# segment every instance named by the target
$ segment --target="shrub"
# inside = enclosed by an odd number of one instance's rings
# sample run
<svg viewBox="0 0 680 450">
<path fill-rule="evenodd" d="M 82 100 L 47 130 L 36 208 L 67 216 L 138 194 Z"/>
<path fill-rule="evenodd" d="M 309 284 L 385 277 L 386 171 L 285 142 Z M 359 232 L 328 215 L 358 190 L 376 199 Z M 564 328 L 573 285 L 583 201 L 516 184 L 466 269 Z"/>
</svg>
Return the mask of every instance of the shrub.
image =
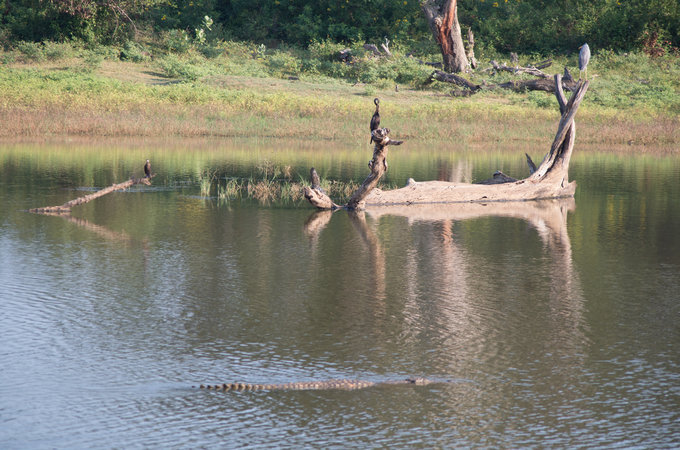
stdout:
<svg viewBox="0 0 680 450">
<path fill-rule="evenodd" d="M 124 61 L 141 62 L 145 62 L 150 60 L 150 53 L 143 47 L 139 44 L 135 42 L 131 41 L 127 41 L 124 45 L 120 53 L 120 59 Z"/>
<path fill-rule="evenodd" d="M 267 59 L 267 64 L 270 69 L 281 74 L 299 74 L 301 69 L 301 61 L 297 58 L 289 53 L 277 51 Z"/>
<path fill-rule="evenodd" d="M 163 33 L 161 37 L 162 42 L 168 51 L 179 53 L 184 53 L 188 51 L 192 44 L 192 42 L 189 37 L 186 31 L 182 30 L 172 30 Z"/>
<path fill-rule="evenodd" d="M 70 43 L 61 43 L 49 41 L 45 41 L 42 43 L 43 47 L 43 53 L 45 57 L 49 60 L 57 60 L 71 57 L 75 56 L 75 51 L 73 47 Z"/>
<path fill-rule="evenodd" d="M 17 44 L 17 49 L 23 56 L 25 60 L 36 61 L 36 62 L 43 61 L 45 57 L 41 43 L 31 42 L 22 41 Z"/>
<path fill-rule="evenodd" d="M 175 55 L 169 54 L 159 61 L 159 66 L 167 78 L 176 78 L 188 81 L 195 81 L 205 75 L 205 71 L 195 65 L 182 60 Z"/>
</svg>

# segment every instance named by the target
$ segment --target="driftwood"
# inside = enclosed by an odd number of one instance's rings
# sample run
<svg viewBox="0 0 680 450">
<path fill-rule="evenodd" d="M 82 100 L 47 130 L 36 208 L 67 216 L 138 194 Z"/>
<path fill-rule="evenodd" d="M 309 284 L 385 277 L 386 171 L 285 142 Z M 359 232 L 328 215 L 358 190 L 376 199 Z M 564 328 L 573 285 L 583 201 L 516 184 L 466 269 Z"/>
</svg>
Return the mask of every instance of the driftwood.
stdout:
<svg viewBox="0 0 680 450">
<path fill-rule="evenodd" d="M 389 44 L 390 42 L 388 38 L 386 36 L 384 39 L 384 43 L 381 43 L 381 47 L 385 53 L 387 57 L 392 57 L 392 54 L 389 48 Z"/>
<path fill-rule="evenodd" d="M 517 180 L 500 172 L 490 180 L 489 184 L 472 184 L 437 181 L 416 182 L 412 180 L 403 188 L 385 191 L 375 188 L 379 179 L 388 168 L 386 159 L 388 145 L 402 143 L 389 140 L 389 129 L 374 130 L 373 137 L 375 144 L 373 159 L 369 163 L 370 175 L 345 206 L 348 209 L 358 209 L 376 206 L 439 203 L 477 202 L 481 203 L 532 200 L 556 198 L 573 197 L 577 184 L 568 180 L 568 168 L 575 141 L 575 130 L 574 117 L 589 86 L 589 81 L 579 82 L 577 89 L 567 101 L 562 88 L 562 75 L 556 74 L 554 80 L 561 117 L 556 135 L 549 151 L 539 166 L 535 168 L 528 178 Z M 318 208 L 335 210 L 339 208 L 326 194 L 312 187 L 306 187 L 304 194 L 312 205 Z M 528 158 L 528 163 L 531 169 L 534 162 Z"/>
<path fill-rule="evenodd" d="M 512 67 L 494 60 L 491 61 L 491 67 L 482 71 L 485 72 L 506 71 L 515 74 L 526 74 L 538 77 L 538 79 L 532 80 L 521 80 L 495 84 L 484 81 L 480 83 L 475 83 L 461 76 L 439 70 L 435 70 L 424 84 L 428 84 L 437 81 L 451 83 L 464 88 L 462 92 L 458 90 L 452 92 L 452 96 L 468 96 L 478 92 L 483 89 L 489 90 L 498 88 L 509 89 L 518 92 L 523 92 L 529 90 L 536 90 L 554 93 L 556 89 L 554 77 L 540 70 L 552 66 L 552 60 L 548 59 L 534 66 L 521 67 L 517 65 Z M 577 83 L 573 78 L 565 66 L 563 77 L 561 79 L 562 88 L 573 91 L 577 88 Z"/>
<path fill-rule="evenodd" d="M 428 84 L 436 80 L 437 81 L 452 83 L 467 89 L 473 93 L 478 91 L 482 89 L 482 86 L 474 83 L 467 79 L 461 76 L 439 70 L 435 70 L 430 76 L 430 79 L 424 84 Z"/>
<path fill-rule="evenodd" d="M 344 206 L 337 205 L 330 198 L 320 187 L 317 173 L 312 167 L 311 172 L 311 186 L 304 188 L 303 193 L 306 199 L 314 206 L 320 209 L 325 209 L 336 210 L 342 208 L 350 210 L 361 208 L 366 197 L 377 185 L 379 180 L 388 168 L 387 160 L 388 146 L 393 145 L 401 145 L 403 141 L 392 140 L 389 136 L 390 129 L 386 128 L 379 128 L 372 131 L 372 142 L 375 142 L 374 147 L 373 158 L 369 161 L 368 165 L 370 172 L 368 176 Z"/>
<path fill-rule="evenodd" d="M 75 199 L 58 206 L 53 206 L 30 209 L 28 211 L 33 213 L 50 214 L 63 214 L 70 213 L 72 207 L 84 204 L 98 198 L 115 191 L 126 189 L 134 185 L 139 184 L 151 185 L 150 180 L 155 175 L 151 175 L 149 178 L 133 178 L 122 183 L 116 184 L 100 190 L 92 194 L 86 195 Z"/>
<path fill-rule="evenodd" d="M 382 55 L 378 48 L 375 44 L 364 44 L 363 47 L 366 50 L 372 52 L 374 56 L 382 56 Z"/>
<path fill-rule="evenodd" d="M 547 60 L 542 62 L 535 66 L 531 65 L 532 66 L 523 67 L 516 65 L 514 67 L 508 66 L 504 63 L 499 64 L 496 60 L 492 60 L 491 63 L 493 70 L 500 71 L 506 71 L 515 74 L 519 74 L 524 73 L 543 78 L 551 78 L 551 75 L 547 74 L 541 70 L 548 67 L 552 65 L 552 59 Z"/>
</svg>

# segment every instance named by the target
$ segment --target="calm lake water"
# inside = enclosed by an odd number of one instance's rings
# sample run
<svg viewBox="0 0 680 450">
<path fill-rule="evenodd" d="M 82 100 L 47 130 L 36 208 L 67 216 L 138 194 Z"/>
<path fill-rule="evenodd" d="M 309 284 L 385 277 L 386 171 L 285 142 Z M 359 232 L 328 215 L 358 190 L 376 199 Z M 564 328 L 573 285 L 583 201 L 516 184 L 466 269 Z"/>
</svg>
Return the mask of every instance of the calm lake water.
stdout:
<svg viewBox="0 0 680 450">
<path fill-rule="evenodd" d="M 199 176 L 209 169 L 219 178 L 261 176 L 264 167 L 279 168 L 298 180 L 313 166 L 327 179 L 362 181 L 371 152 L 328 145 L 316 150 L 312 142 L 239 141 L 163 143 L 123 142 L 0 145 L 0 448 L 262 447 L 363 448 L 579 446 L 670 448 L 680 446 L 680 157 L 575 150 L 570 176 L 579 186 L 573 201 L 369 211 L 365 214 L 316 214 L 310 206 L 292 201 L 268 204 L 200 197 Z M 480 181 L 497 169 L 521 178 L 527 174 L 522 147 L 501 152 L 493 149 L 436 150 L 416 143 L 391 153 L 388 181 L 401 186 L 408 178 Z M 191 388 L 199 384 L 237 381 L 268 383 L 353 378 L 381 382 L 410 376 L 422 376 L 447 383 L 405 387 L 376 387 L 353 391 L 212 392 Z M 58 204 L 140 173 L 147 157 L 157 175 L 151 187 L 137 187 L 76 207 L 70 217 L 29 214 L 27 208 Z M 542 156 L 539 148 L 529 151 L 536 161 Z"/>
</svg>

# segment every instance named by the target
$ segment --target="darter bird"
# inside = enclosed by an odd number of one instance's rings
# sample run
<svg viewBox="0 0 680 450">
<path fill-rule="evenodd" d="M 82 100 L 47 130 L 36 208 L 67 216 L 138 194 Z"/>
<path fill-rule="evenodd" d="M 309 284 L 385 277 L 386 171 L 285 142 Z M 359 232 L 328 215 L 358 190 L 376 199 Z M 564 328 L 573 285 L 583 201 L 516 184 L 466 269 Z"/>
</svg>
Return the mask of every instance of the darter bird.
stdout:
<svg viewBox="0 0 680 450">
<path fill-rule="evenodd" d="M 380 126 L 379 102 L 379 98 L 375 98 L 373 103 L 377 106 L 376 107 L 374 114 L 371 119 L 370 124 L 370 129 L 371 133 Z M 373 142 L 373 138 L 371 137 L 369 144 Z"/>
</svg>

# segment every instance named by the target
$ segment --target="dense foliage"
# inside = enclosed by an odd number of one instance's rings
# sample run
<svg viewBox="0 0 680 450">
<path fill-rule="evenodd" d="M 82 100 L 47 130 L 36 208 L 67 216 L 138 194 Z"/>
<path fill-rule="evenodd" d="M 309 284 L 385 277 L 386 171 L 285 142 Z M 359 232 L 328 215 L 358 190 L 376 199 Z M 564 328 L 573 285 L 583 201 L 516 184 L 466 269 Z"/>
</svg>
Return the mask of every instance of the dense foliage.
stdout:
<svg viewBox="0 0 680 450">
<path fill-rule="evenodd" d="M 382 42 L 385 37 L 399 42 L 432 40 L 420 9 L 420 2 L 415 0 L 226 0 L 0 0 L 0 44 L 7 47 L 18 41 L 33 41 L 77 39 L 93 43 L 123 42 L 139 37 L 140 33 L 181 31 L 193 38 L 204 28 L 206 15 L 212 22 L 210 35 L 214 39 L 233 39 L 264 43 L 269 46 L 285 43 L 306 46 L 315 41 L 354 42 L 364 41 Z M 661 53 L 680 46 L 680 1 L 672 0 L 459 0 L 459 19 L 464 28 L 471 27 L 481 45 L 501 51 L 537 52 L 546 54 L 573 49 L 587 40 L 592 47 L 618 50 L 645 49 L 649 52 Z"/>
</svg>

